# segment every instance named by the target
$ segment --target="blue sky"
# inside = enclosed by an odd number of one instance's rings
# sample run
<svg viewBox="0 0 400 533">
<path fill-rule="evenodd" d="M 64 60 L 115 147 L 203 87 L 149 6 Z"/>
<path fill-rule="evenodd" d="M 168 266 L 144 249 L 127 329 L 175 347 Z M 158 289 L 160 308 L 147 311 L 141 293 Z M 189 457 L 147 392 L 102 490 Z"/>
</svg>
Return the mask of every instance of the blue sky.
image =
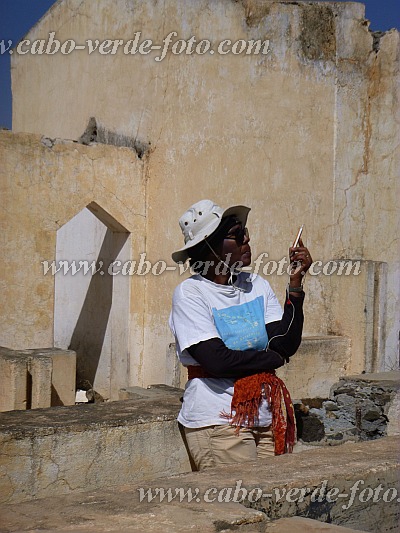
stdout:
<svg viewBox="0 0 400 533">
<path fill-rule="evenodd" d="M 12 40 L 14 46 L 44 14 L 56 0 L 0 0 L 0 42 Z M 394 27 L 400 29 L 400 0 L 366 0 L 363 2 L 366 6 L 366 16 L 371 22 L 370 28 L 374 31 L 385 31 Z M 6 127 L 11 129 L 11 92 L 10 69 L 10 54 L 7 52 L 0 55 L 0 127 Z"/>
</svg>

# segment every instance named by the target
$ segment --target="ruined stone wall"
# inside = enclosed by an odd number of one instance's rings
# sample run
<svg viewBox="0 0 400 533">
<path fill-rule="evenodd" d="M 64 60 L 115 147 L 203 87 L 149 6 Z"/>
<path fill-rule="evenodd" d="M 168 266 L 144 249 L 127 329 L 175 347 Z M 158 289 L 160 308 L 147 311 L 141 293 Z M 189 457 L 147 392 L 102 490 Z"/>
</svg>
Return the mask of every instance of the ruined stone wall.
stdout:
<svg viewBox="0 0 400 533">
<path fill-rule="evenodd" d="M 395 201 L 398 191 L 398 156 L 395 152 L 397 127 L 395 112 L 397 96 L 399 32 L 390 32 L 378 41 L 368 30 L 363 4 L 349 3 L 264 2 L 221 0 L 116 1 L 62 0 L 28 33 L 28 39 L 46 38 L 51 30 L 61 42 L 71 38 L 82 44 L 87 39 L 133 39 L 136 32 L 158 44 L 173 30 L 178 38 L 210 39 L 214 44 L 224 39 L 270 39 L 270 52 L 266 55 L 175 55 L 169 52 L 163 61 L 154 61 L 159 52 L 143 55 L 124 55 L 121 47 L 114 56 L 75 50 L 70 55 L 12 55 L 13 125 L 15 131 L 39 132 L 51 137 L 78 139 L 93 116 L 106 130 L 128 137 L 149 148 L 144 164 L 146 168 L 145 223 L 146 243 L 134 253 L 146 252 L 148 261 L 169 260 L 171 252 L 182 245 L 176 220 L 192 202 L 209 197 L 224 206 L 242 202 L 252 207 L 249 222 L 254 257 L 265 251 L 270 259 L 282 259 L 300 222 L 306 224 L 305 239 L 316 260 L 327 261 L 333 258 L 364 259 L 388 264 L 378 291 L 373 288 L 372 319 L 363 312 L 368 276 L 346 278 L 321 276 L 308 277 L 305 333 L 313 335 L 338 334 L 352 337 L 352 359 L 347 372 L 361 371 L 366 366 L 365 346 L 375 345 L 370 371 L 396 361 L 399 308 L 397 285 L 398 273 L 398 218 Z M 139 279 L 146 296 L 144 303 L 143 347 L 130 354 L 132 383 L 145 384 L 165 381 L 164 353 L 171 338 L 167 321 L 173 288 L 181 279 L 176 272 Z M 270 276 L 269 280 L 282 300 L 286 278 Z M 376 316 L 386 324 L 386 332 L 366 332 Z M 120 185 L 128 204 L 135 206 L 129 185 Z M 140 327 L 130 333 L 141 337 Z"/>
</svg>

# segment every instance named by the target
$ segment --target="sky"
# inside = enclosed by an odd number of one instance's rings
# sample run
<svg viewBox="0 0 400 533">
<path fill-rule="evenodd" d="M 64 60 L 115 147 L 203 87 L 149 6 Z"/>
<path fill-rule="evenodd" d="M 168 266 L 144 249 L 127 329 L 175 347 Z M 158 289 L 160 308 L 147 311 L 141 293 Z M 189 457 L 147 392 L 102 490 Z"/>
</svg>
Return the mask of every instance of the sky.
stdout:
<svg viewBox="0 0 400 533">
<path fill-rule="evenodd" d="M 55 2 L 55 0 L 0 0 L 0 46 L 3 39 L 7 45 L 9 39 L 16 45 Z M 366 18 L 371 21 L 370 28 L 374 31 L 386 31 L 394 27 L 400 30 L 400 0 L 363 0 L 366 7 Z M 0 53 L 0 127 L 5 127 L 11 129 L 12 124 L 11 115 L 12 98 L 11 93 L 10 56 L 8 50 L 4 53 Z"/>
</svg>

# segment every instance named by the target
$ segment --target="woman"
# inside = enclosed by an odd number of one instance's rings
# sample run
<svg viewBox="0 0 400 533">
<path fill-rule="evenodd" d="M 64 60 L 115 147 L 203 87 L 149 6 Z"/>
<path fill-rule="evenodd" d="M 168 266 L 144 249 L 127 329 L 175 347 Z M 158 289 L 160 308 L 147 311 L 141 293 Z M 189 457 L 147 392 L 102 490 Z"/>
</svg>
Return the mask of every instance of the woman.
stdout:
<svg viewBox="0 0 400 533">
<path fill-rule="evenodd" d="M 273 372 L 288 361 L 300 346 L 303 322 L 303 277 L 313 261 L 300 239 L 298 247 L 290 249 L 291 261 L 301 267 L 292 270 L 283 313 L 279 303 L 268 282 L 259 276 L 240 271 L 240 267 L 250 266 L 251 260 L 250 240 L 246 226 L 249 208 L 242 206 L 234 206 L 224 210 L 209 200 L 202 200 L 189 208 L 179 221 L 185 240 L 185 246 L 171 255 L 178 264 L 188 259 L 196 274 L 181 283 L 174 292 L 170 326 L 176 340 L 177 353 L 183 365 L 188 368 L 188 382 L 185 389 L 183 405 L 177 420 L 183 425 L 189 449 L 197 468 L 201 470 L 223 464 L 254 461 L 258 458 L 292 451 L 295 440 L 295 427 L 293 407 L 283 382 Z"/>
</svg>

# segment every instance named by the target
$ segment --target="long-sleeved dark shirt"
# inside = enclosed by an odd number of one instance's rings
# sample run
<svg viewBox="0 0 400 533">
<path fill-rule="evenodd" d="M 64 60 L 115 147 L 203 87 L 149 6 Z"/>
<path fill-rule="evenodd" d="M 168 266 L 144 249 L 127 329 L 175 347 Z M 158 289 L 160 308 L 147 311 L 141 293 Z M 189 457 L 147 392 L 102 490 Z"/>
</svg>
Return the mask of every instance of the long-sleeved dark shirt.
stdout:
<svg viewBox="0 0 400 533">
<path fill-rule="evenodd" d="M 266 324 L 266 328 L 270 346 L 265 350 L 249 350 L 243 351 L 229 349 L 220 338 L 214 338 L 203 341 L 191 346 L 187 349 L 190 355 L 210 374 L 215 377 L 236 378 L 279 368 L 295 353 L 300 345 L 304 319 L 303 310 L 304 293 L 294 298 L 286 297 L 283 315 L 281 320 Z"/>
</svg>

